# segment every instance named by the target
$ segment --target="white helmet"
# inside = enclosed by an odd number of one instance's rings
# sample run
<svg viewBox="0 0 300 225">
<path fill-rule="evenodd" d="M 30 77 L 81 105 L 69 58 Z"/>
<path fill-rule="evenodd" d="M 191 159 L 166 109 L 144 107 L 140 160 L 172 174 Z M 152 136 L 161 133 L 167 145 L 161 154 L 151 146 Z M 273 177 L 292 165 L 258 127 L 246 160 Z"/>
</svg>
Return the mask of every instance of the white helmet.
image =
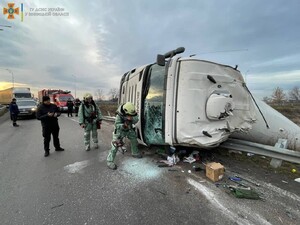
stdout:
<svg viewBox="0 0 300 225">
<path fill-rule="evenodd" d="M 88 99 L 88 98 L 92 99 L 93 97 L 90 93 L 86 93 L 84 96 L 84 100 Z"/>
<path fill-rule="evenodd" d="M 135 107 L 131 102 L 128 102 L 124 104 L 123 107 L 124 112 L 129 115 L 134 115 L 136 114 Z"/>
</svg>

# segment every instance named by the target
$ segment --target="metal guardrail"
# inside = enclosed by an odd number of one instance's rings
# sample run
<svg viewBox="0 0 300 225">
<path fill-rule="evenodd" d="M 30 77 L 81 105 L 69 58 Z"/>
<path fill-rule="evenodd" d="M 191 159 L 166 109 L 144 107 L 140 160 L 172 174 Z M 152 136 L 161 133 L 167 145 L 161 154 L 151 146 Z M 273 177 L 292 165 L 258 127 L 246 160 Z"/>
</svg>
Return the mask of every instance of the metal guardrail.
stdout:
<svg viewBox="0 0 300 225">
<path fill-rule="evenodd" d="M 0 111 L 4 110 L 5 108 L 6 110 L 6 106 L 4 105 L 0 105 Z"/>
<path fill-rule="evenodd" d="M 296 163 L 300 164 L 300 152 L 298 152 L 281 148 L 250 142 L 236 139 L 232 139 L 230 138 L 219 146 L 224 147 L 230 149 L 239 151 L 252 153 L 278 159 L 294 163 Z"/>
<path fill-rule="evenodd" d="M 269 157 L 286 161 L 300 164 L 300 152 L 298 152 L 286 149 L 270 146 L 256 143 L 247 141 L 229 138 L 226 142 L 224 142 L 219 146 L 226 148 L 239 151 L 252 153 Z M 107 121 L 115 121 L 115 117 L 105 116 L 102 118 Z"/>
</svg>

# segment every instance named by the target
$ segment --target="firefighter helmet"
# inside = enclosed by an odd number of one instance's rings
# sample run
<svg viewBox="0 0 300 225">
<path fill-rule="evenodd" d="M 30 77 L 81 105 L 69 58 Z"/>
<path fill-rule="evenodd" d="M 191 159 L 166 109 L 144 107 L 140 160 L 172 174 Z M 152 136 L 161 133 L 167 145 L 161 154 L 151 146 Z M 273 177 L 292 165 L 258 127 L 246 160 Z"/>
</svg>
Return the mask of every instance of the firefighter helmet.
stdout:
<svg viewBox="0 0 300 225">
<path fill-rule="evenodd" d="M 124 112 L 129 115 L 134 115 L 136 114 L 135 107 L 131 102 L 128 102 L 124 104 L 123 107 Z"/>
<path fill-rule="evenodd" d="M 92 99 L 93 98 L 91 94 L 90 93 L 86 93 L 84 96 L 84 99 L 88 99 L 88 98 Z"/>
</svg>

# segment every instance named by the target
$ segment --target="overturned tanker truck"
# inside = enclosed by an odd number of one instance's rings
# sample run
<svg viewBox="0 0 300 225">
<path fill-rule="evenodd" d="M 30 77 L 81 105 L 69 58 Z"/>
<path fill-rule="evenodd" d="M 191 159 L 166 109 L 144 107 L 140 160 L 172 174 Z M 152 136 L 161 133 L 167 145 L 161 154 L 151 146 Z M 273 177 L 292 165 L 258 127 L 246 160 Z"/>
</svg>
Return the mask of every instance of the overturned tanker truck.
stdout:
<svg viewBox="0 0 300 225">
<path fill-rule="evenodd" d="M 199 59 L 195 57 L 180 57 L 176 54 L 182 53 L 186 50 L 182 47 L 162 55 L 158 55 L 156 63 L 150 64 L 135 68 L 125 73 L 122 77 L 120 83 L 119 103 L 132 102 L 136 107 L 140 119 L 136 127 L 137 135 L 140 143 L 146 145 L 156 145 L 193 146 L 206 149 L 216 147 L 231 137 L 274 146 L 279 138 L 288 139 L 288 149 L 300 150 L 300 127 L 261 101 L 255 98 L 248 89 L 242 75 L 238 69 L 233 67 Z"/>
</svg>

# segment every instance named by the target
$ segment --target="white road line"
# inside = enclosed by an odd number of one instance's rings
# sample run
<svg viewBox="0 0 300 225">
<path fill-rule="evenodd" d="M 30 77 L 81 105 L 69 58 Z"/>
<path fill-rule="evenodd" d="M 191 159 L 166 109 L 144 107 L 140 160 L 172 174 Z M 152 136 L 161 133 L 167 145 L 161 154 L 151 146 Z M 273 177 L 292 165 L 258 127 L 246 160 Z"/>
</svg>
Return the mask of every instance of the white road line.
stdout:
<svg viewBox="0 0 300 225">
<path fill-rule="evenodd" d="M 259 215 L 259 214 L 252 212 L 250 208 L 243 208 L 240 206 L 236 206 L 239 207 L 233 210 L 235 211 L 228 209 L 225 205 L 229 203 L 223 204 L 222 204 L 221 200 L 219 200 L 217 195 L 211 190 L 207 188 L 207 187 L 196 181 L 190 178 L 187 178 L 188 183 L 194 187 L 205 196 L 210 203 L 213 204 L 216 209 L 218 209 L 230 219 L 238 224 L 243 225 L 261 224 L 266 225 L 272 225 L 268 221 Z M 238 216 L 237 211 L 241 211 L 242 213 L 247 215 L 246 219 L 247 218 L 250 218 L 255 221 L 254 223 Z"/>
</svg>

